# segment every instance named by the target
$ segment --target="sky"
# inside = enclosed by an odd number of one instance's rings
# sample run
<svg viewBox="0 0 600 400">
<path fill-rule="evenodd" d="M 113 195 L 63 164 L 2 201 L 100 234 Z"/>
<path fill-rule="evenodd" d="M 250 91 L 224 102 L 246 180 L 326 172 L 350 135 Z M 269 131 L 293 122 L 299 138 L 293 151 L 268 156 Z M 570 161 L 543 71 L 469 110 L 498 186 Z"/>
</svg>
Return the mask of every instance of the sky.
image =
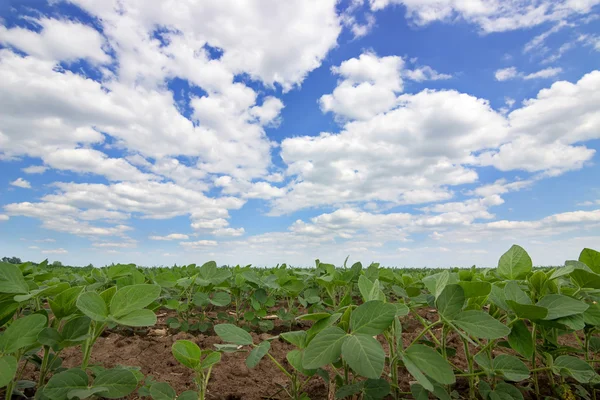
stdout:
<svg viewBox="0 0 600 400">
<path fill-rule="evenodd" d="M 600 247 L 600 0 L 176 0 L 4 0 L 0 2 L 0 255 L 36 261 L 47 259 L 73 265 L 132 263 L 148 266 L 198 263 L 215 259 L 219 264 L 311 266 L 316 259 L 340 265 L 345 259 L 401 267 L 495 266 L 501 254 L 515 243 L 525 247 L 536 265 L 556 265 L 577 257 L 583 247 Z"/>
</svg>

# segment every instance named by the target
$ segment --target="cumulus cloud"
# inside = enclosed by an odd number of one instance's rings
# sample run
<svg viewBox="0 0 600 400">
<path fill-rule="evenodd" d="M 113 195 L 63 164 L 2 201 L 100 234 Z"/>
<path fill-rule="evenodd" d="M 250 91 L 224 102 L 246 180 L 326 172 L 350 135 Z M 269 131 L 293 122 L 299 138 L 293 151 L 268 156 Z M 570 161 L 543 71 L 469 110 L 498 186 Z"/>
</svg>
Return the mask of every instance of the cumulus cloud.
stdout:
<svg viewBox="0 0 600 400">
<path fill-rule="evenodd" d="M 11 182 L 10 181 L 10 185 L 22 188 L 26 188 L 30 190 L 31 186 L 30 182 L 20 177 L 15 180 Z"/>
</svg>

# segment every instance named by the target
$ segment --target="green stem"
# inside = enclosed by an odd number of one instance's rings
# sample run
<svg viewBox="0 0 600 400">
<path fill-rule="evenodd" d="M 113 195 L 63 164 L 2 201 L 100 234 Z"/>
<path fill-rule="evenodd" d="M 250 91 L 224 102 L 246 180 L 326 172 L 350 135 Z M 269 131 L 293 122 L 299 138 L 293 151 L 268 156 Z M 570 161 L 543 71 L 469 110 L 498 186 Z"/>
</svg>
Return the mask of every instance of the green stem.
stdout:
<svg viewBox="0 0 600 400">
<path fill-rule="evenodd" d="M 291 380 L 293 379 L 292 375 L 270 354 L 268 352 L 267 355 L 270 359 L 277 367 L 280 371 L 281 371 Z"/>
<path fill-rule="evenodd" d="M 468 365 L 469 381 L 469 399 L 474 399 L 475 397 L 475 382 L 474 377 L 475 377 L 473 369 L 473 362 L 469 349 L 467 340 L 463 338 L 463 343 L 465 356 L 467 360 Z"/>
<path fill-rule="evenodd" d="M 535 394 L 539 397 L 539 385 L 537 373 L 536 368 L 537 337 L 537 325 L 534 323 L 532 323 L 532 331 L 533 353 L 531 362 L 533 375 L 533 377 L 535 390 Z"/>
<path fill-rule="evenodd" d="M 40 370 L 40 374 L 37 388 L 39 389 L 44 385 L 45 377 L 46 375 L 50 352 L 50 348 L 48 346 L 44 346 L 44 354 L 41 365 Z"/>
<path fill-rule="evenodd" d="M 425 327 L 425 329 L 419 333 L 419 334 L 411 343 L 407 348 L 408 348 L 414 344 L 420 339 L 435 326 L 441 323 L 441 320 L 439 320 Z"/>
</svg>

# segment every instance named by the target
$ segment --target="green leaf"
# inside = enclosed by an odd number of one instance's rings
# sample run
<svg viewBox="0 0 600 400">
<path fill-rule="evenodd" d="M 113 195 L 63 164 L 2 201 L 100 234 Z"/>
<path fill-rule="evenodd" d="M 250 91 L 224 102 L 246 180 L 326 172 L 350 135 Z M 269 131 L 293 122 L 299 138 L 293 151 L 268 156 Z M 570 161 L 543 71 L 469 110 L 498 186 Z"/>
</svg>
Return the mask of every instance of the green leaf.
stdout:
<svg viewBox="0 0 600 400">
<path fill-rule="evenodd" d="M 118 290 L 114 295 L 110 303 L 110 314 L 116 318 L 122 317 L 133 311 L 141 309 L 147 306 L 159 297 L 161 292 L 161 288 L 159 285 L 139 284 L 124 287 Z"/>
<path fill-rule="evenodd" d="M 267 354 L 270 349 L 270 341 L 263 341 L 257 346 L 252 350 L 246 359 L 246 364 L 248 368 L 253 368 L 258 365 L 261 359 Z"/>
<path fill-rule="evenodd" d="M 215 332 L 223 341 L 239 345 L 249 345 L 253 344 L 253 340 L 250 334 L 244 330 L 232 324 L 219 324 L 214 327 Z"/>
<path fill-rule="evenodd" d="M 518 283 L 514 281 L 510 281 L 505 285 L 504 292 L 506 301 L 513 301 L 520 304 L 524 304 L 528 305 L 532 304 L 530 297 L 522 290 Z"/>
<path fill-rule="evenodd" d="M 432 379 L 442 384 L 451 384 L 455 383 L 455 377 L 452 368 L 444 358 L 435 350 L 427 346 L 419 344 L 414 344 L 407 349 L 404 353 L 404 356 L 409 358 L 422 372 Z"/>
<path fill-rule="evenodd" d="M 341 329 L 337 327 L 328 327 L 317 334 L 310 342 L 305 350 L 303 363 L 303 367 L 307 369 L 315 369 L 334 362 L 340 357 L 342 345 L 347 336 L 347 334 Z"/>
<path fill-rule="evenodd" d="M 293 331 L 291 332 L 284 332 L 280 334 L 280 337 L 299 348 L 300 349 L 304 349 L 306 345 L 306 341 L 307 335 L 305 331 Z"/>
<path fill-rule="evenodd" d="M 194 343 L 190 341 L 186 340 L 177 340 L 172 346 L 172 353 L 175 358 L 183 365 L 189 368 L 194 369 L 200 365 L 201 357 L 201 351 L 199 347 Z"/>
<path fill-rule="evenodd" d="M 204 350 L 206 351 L 202 351 L 204 358 L 201 362 L 201 365 L 202 369 L 206 369 L 213 366 L 218 363 L 221 359 L 221 353 L 216 351 L 208 350 Z"/>
<path fill-rule="evenodd" d="M 8 385 L 14 378 L 18 367 L 18 363 L 15 357 L 7 355 L 0 357 L 0 388 Z"/>
<path fill-rule="evenodd" d="M 594 326 L 600 326 L 600 304 L 590 304 L 588 309 L 583 313 L 584 320 L 586 324 Z"/>
<path fill-rule="evenodd" d="M 436 300 L 436 306 L 440 315 L 448 319 L 451 319 L 460 313 L 464 305 L 465 299 L 463 289 L 459 285 L 451 284 L 446 286 Z"/>
<path fill-rule="evenodd" d="M 390 393 L 390 384 L 384 379 L 367 379 L 364 383 L 362 391 L 363 391 L 363 400 L 375 400 L 382 399 Z"/>
<path fill-rule="evenodd" d="M 104 300 L 98 293 L 94 292 L 84 292 L 79 295 L 76 304 L 78 309 L 93 320 L 101 322 L 106 322 L 108 318 L 108 309 L 106 304 Z"/>
<path fill-rule="evenodd" d="M 177 400 L 198 400 L 198 396 L 197 392 L 191 391 L 186 391 L 182 393 L 177 397 Z"/>
<path fill-rule="evenodd" d="M 102 397 L 112 399 L 116 399 L 125 397 L 131 393 L 136 389 L 138 383 L 136 378 L 132 371 L 122 368 L 112 368 L 114 369 L 105 370 L 98 373 L 94 381 L 93 387 L 102 387 L 107 389 L 107 391 L 102 393 Z"/>
<path fill-rule="evenodd" d="M 408 371 L 416 380 L 422 387 L 429 391 L 433 391 L 434 387 L 432 383 L 410 358 L 404 353 L 401 353 L 401 358 L 404 364 Z"/>
<path fill-rule="evenodd" d="M 304 352 L 300 350 L 292 350 L 286 354 L 286 358 L 290 365 L 299 372 L 308 377 L 312 376 L 318 371 L 315 369 L 307 369 L 303 367 Z"/>
<path fill-rule="evenodd" d="M 88 388 L 88 377 L 86 373 L 80 369 L 73 368 L 54 375 L 47 383 L 43 390 L 43 394 L 52 400 L 68 400 L 67 394 L 73 390 L 84 390 Z"/>
<path fill-rule="evenodd" d="M 548 314 L 545 319 L 547 320 L 551 320 L 564 317 L 571 315 L 582 313 L 588 309 L 588 305 L 579 300 L 567 296 L 556 294 L 550 294 L 543 297 L 536 305 L 548 308 Z"/>
<path fill-rule="evenodd" d="M 502 255 L 499 261 L 497 272 L 503 277 L 510 280 L 516 280 L 524 278 L 532 269 L 532 261 L 530 257 L 524 249 L 517 245 L 513 245 L 507 252 Z"/>
<path fill-rule="evenodd" d="M 19 267 L 13 264 L 1 262 L 0 265 L 0 293 L 21 294 L 25 294 L 29 292 L 29 287 L 27 284 Z"/>
<path fill-rule="evenodd" d="M 131 311 L 129 314 L 117 318 L 113 318 L 114 322 L 126 326 L 137 327 L 152 326 L 156 324 L 157 318 L 154 311 L 149 310 L 145 309 Z"/>
<path fill-rule="evenodd" d="M 46 325 L 47 321 L 46 316 L 39 314 L 32 314 L 18 319 L 11 324 L 0 337 L 0 353 L 13 353 L 20 349 L 27 348 L 37 343 L 37 338 L 39 334 Z"/>
<path fill-rule="evenodd" d="M 350 335 L 343 343 L 341 350 L 342 357 L 346 361 L 353 371 L 362 376 L 368 378 L 376 379 L 380 377 L 383 371 L 385 360 L 385 353 L 380 343 L 371 336 L 363 335 Z"/>
<path fill-rule="evenodd" d="M 527 359 L 529 359 L 533 356 L 534 345 L 531 333 L 525 324 L 522 320 L 518 320 L 512 325 L 510 334 L 508 336 L 508 342 L 511 348 Z"/>
<path fill-rule="evenodd" d="M 523 304 L 510 300 L 506 300 L 507 305 L 512 309 L 519 318 L 531 320 L 540 320 L 546 318 L 548 314 L 548 309 L 544 307 L 537 305 Z"/>
<path fill-rule="evenodd" d="M 569 275 L 574 284 L 582 288 L 600 289 L 600 275 L 581 269 L 576 269 Z"/>
<path fill-rule="evenodd" d="M 492 286 L 489 282 L 475 281 L 462 281 L 457 283 L 462 288 L 464 293 L 464 297 L 467 299 L 471 298 L 488 296 L 492 290 Z"/>
<path fill-rule="evenodd" d="M 396 306 L 376 300 L 372 300 L 361 305 L 353 311 L 350 319 L 352 332 L 354 334 L 358 334 L 377 335 L 381 333 L 390 326 L 393 321 L 397 311 Z"/>
<path fill-rule="evenodd" d="M 96 394 L 106 392 L 108 388 L 100 387 L 90 387 L 92 388 L 79 389 L 75 389 L 71 390 L 67 393 L 67 397 L 70 399 L 86 399 L 91 397 Z"/>
<path fill-rule="evenodd" d="M 590 383 L 597 375 L 593 368 L 586 362 L 573 356 L 564 355 L 557 357 L 553 364 L 552 369 L 556 374 L 564 376 L 571 377 L 581 383 Z"/>
<path fill-rule="evenodd" d="M 175 400 L 177 396 L 175 391 L 168 383 L 162 382 L 158 382 L 153 384 L 150 388 L 150 394 L 154 400 Z"/>
<path fill-rule="evenodd" d="M 492 364 L 495 372 L 497 374 L 504 376 L 505 379 L 512 381 L 520 381 L 524 380 L 528 378 L 530 373 L 528 367 L 520 360 L 516 357 L 511 355 L 499 355 L 494 359 Z"/>
<path fill-rule="evenodd" d="M 451 322 L 462 329 L 468 334 L 476 338 L 495 339 L 507 336 L 510 332 L 510 328 L 500 322 L 485 312 L 477 310 L 470 310 L 459 313 Z"/>
<path fill-rule="evenodd" d="M 588 248 L 584 248 L 580 254 L 579 261 L 585 264 L 593 271 L 600 274 L 600 252 Z"/>
<path fill-rule="evenodd" d="M 231 303 L 231 296 L 226 292 L 216 292 L 210 300 L 209 300 L 213 305 L 222 307 L 227 305 Z"/>
<path fill-rule="evenodd" d="M 54 300 L 49 300 L 49 304 L 54 315 L 58 319 L 62 319 L 69 316 L 77 311 L 77 307 L 76 303 L 78 298 L 84 287 L 82 286 L 77 286 L 67 289 L 55 296 Z"/>
</svg>

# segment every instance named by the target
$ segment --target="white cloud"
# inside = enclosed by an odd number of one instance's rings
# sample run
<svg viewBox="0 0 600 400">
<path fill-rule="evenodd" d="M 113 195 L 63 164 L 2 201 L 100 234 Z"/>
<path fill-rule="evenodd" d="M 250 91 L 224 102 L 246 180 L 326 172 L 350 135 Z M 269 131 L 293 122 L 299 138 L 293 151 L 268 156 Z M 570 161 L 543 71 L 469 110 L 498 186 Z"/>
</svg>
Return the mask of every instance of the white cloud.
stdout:
<svg viewBox="0 0 600 400">
<path fill-rule="evenodd" d="M 0 25 L 0 43 L 11 46 L 42 59 L 53 61 L 64 61 L 69 62 L 84 59 L 96 64 L 105 64 L 111 61 L 111 57 L 104 52 L 105 41 L 101 34 L 93 28 L 77 22 L 47 18 L 38 19 L 28 19 L 29 22 L 42 28 L 39 32 L 19 27 L 8 29 Z"/>
<path fill-rule="evenodd" d="M 182 234 L 175 233 L 164 236 L 149 236 L 149 239 L 154 240 L 162 241 L 181 240 L 185 240 L 189 239 L 189 235 L 183 234 Z"/>
<path fill-rule="evenodd" d="M 59 248 L 57 249 L 42 250 L 42 253 L 45 254 L 66 254 L 69 252 L 63 248 Z"/>
<path fill-rule="evenodd" d="M 554 77 L 558 75 L 562 72 L 562 68 L 555 67 L 553 68 L 546 68 L 532 73 L 526 74 L 520 72 L 514 67 L 507 67 L 509 68 L 500 69 L 495 72 L 495 76 L 496 80 L 501 81 L 505 81 L 519 78 L 520 79 L 528 80 L 537 79 L 545 79 Z"/>
<path fill-rule="evenodd" d="M 22 171 L 28 174 L 41 174 L 45 172 L 48 168 L 46 166 L 40 165 L 33 165 L 22 169 Z"/>
<path fill-rule="evenodd" d="M 11 182 L 10 181 L 10 185 L 22 188 L 26 188 L 30 190 L 31 186 L 30 182 L 20 177 L 15 180 Z"/>
<path fill-rule="evenodd" d="M 451 22 L 460 19 L 477 25 L 482 32 L 486 33 L 507 31 L 532 27 L 550 21 L 562 21 L 570 17 L 588 14 L 599 1 L 595 0 L 574 1 L 570 0 L 543 0 L 539 1 L 521 0 L 504 2 L 489 0 L 430 0 L 426 1 L 420 0 L 368 0 L 372 10 L 380 10 L 392 4 L 403 4 L 406 8 L 406 17 L 416 24 L 422 26 L 436 21 Z"/>
</svg>

